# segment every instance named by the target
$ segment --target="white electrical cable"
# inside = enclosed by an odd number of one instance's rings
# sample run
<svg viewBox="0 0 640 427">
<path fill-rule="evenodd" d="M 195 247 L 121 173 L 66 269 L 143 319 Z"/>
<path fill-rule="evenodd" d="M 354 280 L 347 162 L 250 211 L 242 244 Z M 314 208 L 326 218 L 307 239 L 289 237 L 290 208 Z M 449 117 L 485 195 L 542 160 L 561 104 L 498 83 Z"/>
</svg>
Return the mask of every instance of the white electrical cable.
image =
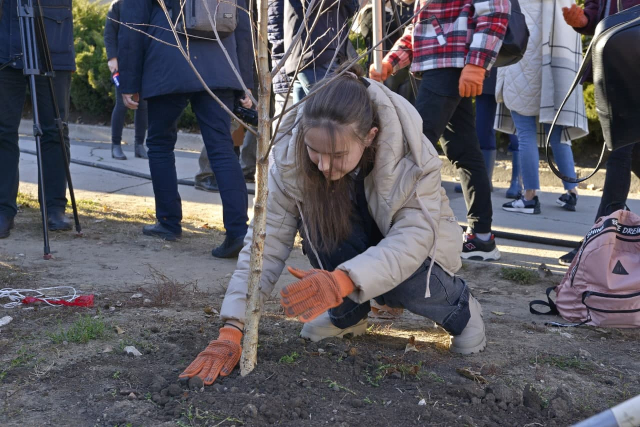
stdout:
<svg viewBox="0 0 640 427">
<path fill-rule="evenodd" d="M 68 286 L 57 286 L 55 287 L 51 287 L 35 289 L 18 289 L 8 288 L 0 289 L 0 301 L 5 298 L 12 302 L 0 304 L 1 308 L 14 308 L 22 304 L 22 300 L 27 297 L 34 297 L 40 299 L 45 303 L 51 306 L 58 306 L 47 301 L 50 299 L 63 300 L 68 302 L 72 302 L 79 296 L 75 288 Z M 58 296 L 51 296 L 50 292 L 46 291 L 60 290 L 61 289 L 70 290 L 69 294 Z"/>
</svg>

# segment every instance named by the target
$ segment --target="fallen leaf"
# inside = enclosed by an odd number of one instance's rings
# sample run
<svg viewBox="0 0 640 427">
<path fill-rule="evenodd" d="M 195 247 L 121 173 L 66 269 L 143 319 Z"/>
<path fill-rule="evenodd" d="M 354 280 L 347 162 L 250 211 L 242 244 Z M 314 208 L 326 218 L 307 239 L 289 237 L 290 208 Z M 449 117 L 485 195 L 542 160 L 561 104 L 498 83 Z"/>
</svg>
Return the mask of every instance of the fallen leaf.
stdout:
<svg viewBox="0 0 640 427">
<path fill-rule="evenodd" d="M 120 327 L 116 325 L 114 328 L 116 330 L 117 334 L 124 334 L 125 332 L 125 330 Z"/>
<path fill-rule="evenodd" d="M 208 315 L 216 315 L 220 313 L 215 309 L 212 307 L 208 306 L 203 309 L 204 313 Z"/>
<path fill-rule="evenodd" d="M 409 343 L 408 343 L 405 348 L 404 354 L 405 353 L 406 355 L 406 353 L 411 351 L 415 352 L 419 352 L 419 351 L 416 347 L 416 346 Z"/>
<path fill-rule="evenodd" d="M 506 313 L 498 311 L 493 311 L 490 313 L 492 313 L 498 316 L 502 316 L 506 314 Z"/>
<path fill-rule="evenodd" d="M 469 368 L 457 368 L 456 371 L 459 374 L 465 377 L 474 381 L 476 381 L 482 384 L 488 384 L 488 381 L 479 373 L 481 372 L 474 371 Z"/>
</svg>

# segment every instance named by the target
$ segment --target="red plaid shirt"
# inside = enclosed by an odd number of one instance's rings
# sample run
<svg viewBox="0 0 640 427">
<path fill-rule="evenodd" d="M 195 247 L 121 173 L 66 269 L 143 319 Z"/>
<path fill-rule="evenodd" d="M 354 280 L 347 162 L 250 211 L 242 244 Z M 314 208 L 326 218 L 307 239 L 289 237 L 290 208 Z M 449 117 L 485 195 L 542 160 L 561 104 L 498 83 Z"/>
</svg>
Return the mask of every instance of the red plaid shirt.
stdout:
<svg viewBox="0 0 640 427">
<path fill-rule="evenodd" d="M 428 0 L 419 0 L 416 4 L 416 11 L 421 10 L 388 54 L 385 59 L 391 63 L 395 72 L 411 64 L 411 72 L 418 72 L 441 68 L 462 68 L 467 64 L 474 64 L 489 70 L 496 58 L 506 32 L 510 10 L 510 0 L 433 0 L 425 7 Z"/>
</svg>

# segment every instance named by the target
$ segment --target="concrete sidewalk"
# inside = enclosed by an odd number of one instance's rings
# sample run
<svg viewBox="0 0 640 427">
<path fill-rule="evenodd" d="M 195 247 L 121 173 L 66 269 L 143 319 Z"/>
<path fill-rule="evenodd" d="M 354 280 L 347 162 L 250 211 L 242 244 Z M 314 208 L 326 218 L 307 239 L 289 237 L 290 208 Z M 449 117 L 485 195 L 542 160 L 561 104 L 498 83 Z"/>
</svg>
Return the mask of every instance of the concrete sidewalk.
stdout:
<svg viewBox="0 0 640 427">
<path fill-rule="evenodd" d="M 542 214 L 538 215 L 517 214 L 504 211 L 500 206 L 508 200 L 504 197 L 506 183 L 494 182 L 495 190 L 492 196 L 494 216 L 493 221 L 495 230 L 529 236 L 538 236 L 579 242 L 593 224 L 602 191 L 581 190 L 576 212 L 568 212 L 556 205 L 555 201 L 564 191 L 559 187 L 544 187 L 541 194 Z M 150 180 L 90 167 L 73 164 L 71 168 L 78 199 L 100 200 L 104 204 L 112 200 L 131 200 L 132 205 L 145 206 L 151 211 L 155 210 L 153 192 Z M 91 136 L 92 141 L 72 139 L 71 157 L 75 159 L 144 174 L 149 174 L 148 161 L 133 157 L 133 145 L 123 146 L 128 158 L 125 162 L 111 159 L 109 133 L 97 126 L 83 128 L 81 136 Z M 536 267 L 543 261 L 558 273 L 566 269 L 557 265 L 557 258 L 569 250 L 564 247 L 558 247 L 500 239 L 498 243 L 504 256 L 499 263 L 507 265 L 525 265 Z M 218 193 L 209 193 L 196 190 L 191 186 L 180 185 L 179 189 L 183 202 L 184 215 L 202 215 L 204 211 L 221 218 L 221 201 Z M 179 179 L 192 179 L 198 169 L 197 159 L 200 147 L 196 138 L 180 135 L 176 149 L 176 165 Z M 35 155 L 21 153 L 20 167 L 21 191 L 37 195 L 37 167 Z M 453 191 L 454 182 L 453 177 L 444 175 L 443 184 L 450 198 L 452 207 L 461 224 L 466 222 L 466 209 L 463 197 Z M 32 137 L 21 136 L 20 149 L 35 151 L 35 143 Z M 628 204 L 633 211 L 640 212 L 640 201 L 637 194 L 631 194 Z M 443 173 L 451 172 L 450 164 L 445 158 Z M 249 203 L 251 208 L 253 196 L 249 195 Z M 23 123 L 21 129 L 30 125 Z M 95 141 L 94 137 L 102 137 Z M 561 182 L 556 178 L 558 186 Z"/>
</svg>

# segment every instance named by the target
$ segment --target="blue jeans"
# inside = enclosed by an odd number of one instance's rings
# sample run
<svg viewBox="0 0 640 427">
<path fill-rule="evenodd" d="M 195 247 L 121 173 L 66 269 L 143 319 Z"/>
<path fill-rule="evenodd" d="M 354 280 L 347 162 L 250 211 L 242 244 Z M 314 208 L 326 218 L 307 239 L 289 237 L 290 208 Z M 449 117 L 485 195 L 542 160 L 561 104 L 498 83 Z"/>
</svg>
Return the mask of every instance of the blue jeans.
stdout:
<svg viewBox="0 0 640 427">
<path fill-rule="evenodd" d="M 301 101 L 310 91 L 315 83 L 323 79 L 327 74 L 331 74 L 331 72 L 328 73 L 328 67 L 312 64 L 300 72 L 298 74 L 293 84 L 292 94 L 294 103 Z"/>
<path fill-rule="evenodd" d="M 475 97 L 476 105 L 476 129 L 481 150 L 496 150 L 496 132 L 494 128 L 494 122 L 497 106 L 494 94 L 483 94 Z M 515 153 L 519 151 L 519 143 L 517 135 L 509 135 L 509 143 L 508 150 Z"/>
<path fill-rule="evenodd" d="M 379 304 L 395 308 L 403 308 L 434 321 L 452 335 L 459 335 L 465 328 L 470 318 L 470 313 L 468 304 L 470 295 L 469 290 L 464 280 L 457 276 L 450 276 L 434 263 L 430 278 L 430 288 L 431 294 L 430 298 L 425 298 L 427 271 L 431 260 L 427 259 L 412 276 L 391 290 L 373 299 Z M 359 304 L 346 297 L 342 304 L 329 310 L 329 316 L 332 323 L 337 327 L 344 329 L 354 325 L 367 316 L 370 310 L 370 301 Z"/>
<path fill-rule="evenodd" d="M 178 190 L 174 150 L 177 138 L 177 121 L 189 102 L 198 121 L 211 166 L 218 184 L 223 207 L 223 220 L 227 235 L 231 238 L 243 237 L 247 231 L 248 193 L 241 168 L 234 150 L 230 130 L 230 117 L 206 91 L 191 93 L 163 95 L 147 99 L 148 104 L 149 126 L 147 142 L 150 169 L 155 197 L 157 220 L 165 227 L 175 233 L 181 233 L 181 221 L 182 217 L 181 200 Z M 215 90 L 216 94 L 229 109 L 233 109 L 234 93 L 229 90 Z"/>
<path fill-rule="evenodd" d="M 538 122 L 536 116 L 524 116 L 512 111 L 511 114 L 518 133 L 519 145 L 519 152 L 521 163 L 523 184 L 525 190 L 540 190 L 539 175 L 539 151 L 537 142 Z M 571 145 L 561 143 L 561 139 L 562 127 L 556 126 L 552 134 L 550 143 L 554 158 L 561 173 L 572 178 L 576 178 L 575 166 Z M 577 187 L 577 184 L 563 182 L 564 189 L 568 191 Z M 544 124 L 545 133 L 548 134 L 550 128 L 550 124 Z"/>
</svg>

